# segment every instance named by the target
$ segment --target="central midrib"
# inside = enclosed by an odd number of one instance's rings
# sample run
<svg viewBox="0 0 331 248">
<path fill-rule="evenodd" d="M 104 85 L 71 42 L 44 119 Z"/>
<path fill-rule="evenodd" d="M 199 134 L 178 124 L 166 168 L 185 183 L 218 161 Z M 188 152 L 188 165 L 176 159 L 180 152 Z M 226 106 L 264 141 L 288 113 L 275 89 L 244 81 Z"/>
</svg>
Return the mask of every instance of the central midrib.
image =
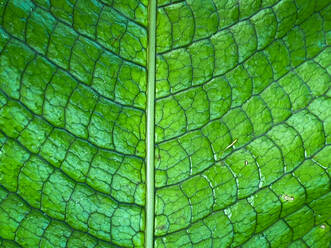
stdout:
<svg viewBox="0 0 331 248">
<path fill-rule="evenodd" d="M 154 241 L 154 201 L 155 203 L 154 194 L 154 136 L 155 114 L 155 73 L 156 33 L 156 0 L 149 0 L 148 11 L 148 32 L 147 67 L 148 74 L 147 91 L 146 122 L 146 191 L 146 212 L 145 235 L 145 248 L 152 248 Z"/>
</svg>

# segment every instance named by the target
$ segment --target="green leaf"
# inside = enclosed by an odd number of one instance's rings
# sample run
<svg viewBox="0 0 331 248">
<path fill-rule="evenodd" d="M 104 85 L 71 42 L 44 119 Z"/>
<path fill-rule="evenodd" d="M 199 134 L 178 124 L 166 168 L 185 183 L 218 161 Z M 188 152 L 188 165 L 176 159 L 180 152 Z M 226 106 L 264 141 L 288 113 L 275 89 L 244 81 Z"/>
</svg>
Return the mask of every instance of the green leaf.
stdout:
<svg viewBox="0 0 331 248">
<path fill-rule="evenodd" d="M 331 37 L 330 0 L 98 0 L 2 0 L 0 4 L 0 247 L 66 247 L 70 248 L 87 247 L 170 247 L 305 247 L 328 248 L 331 243 L 331 186 L 330 182 L 331 150 Z"/>
</svg>

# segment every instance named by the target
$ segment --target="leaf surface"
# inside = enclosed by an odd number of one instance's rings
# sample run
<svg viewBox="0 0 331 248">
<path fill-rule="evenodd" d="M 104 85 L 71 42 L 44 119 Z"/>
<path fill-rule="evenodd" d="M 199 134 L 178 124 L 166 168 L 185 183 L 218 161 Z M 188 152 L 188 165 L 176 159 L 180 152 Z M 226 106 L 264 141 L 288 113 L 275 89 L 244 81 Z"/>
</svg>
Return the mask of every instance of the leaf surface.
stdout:
<svg viewBox="0 0 331 248">
<path fill-rule="evenodd" d="M 301 0 L 158 0 L 155 8 L 153 0 L 33 0 L 2 0 L 0 4 L 0 247 L 149 247 L 213 247 L 309 247 L 326 248 L 330 246 L 331 204 L 330 182 L 331 140 L 331 48 L 331 4 L 330 0 L 313 1 Z"/>
<path fill-rule="evenodd" d="M 155 184 L 156 190 L 155 223 L 155 247 L 318 247 L 318 240 L 307 243 L 307 237 L 316 231 L 328 240 L 320 247 L 328 247 L 330 241 L 327 221 L 331 217 L 322 214 L 313 202 L 330 199 L 330 165 L 328 120 L 330 115 L 330 71 L 329 24 L 330 1 L 321 2 L 284 0 L 280 1 L 188 1 L 159 1 L 157 35 L 156 117 L 156 157 Z M 317 160 L 323 158 L 322 164 Z"/>
<path fill-rule="evenodd" d="M 142 247 L 144 243 L 145 215 L 145 120 L 146 92 L 146 28 L 147 2 L 133 1 L 129 3 L 105 1 L 10 1 L 1 2 L 0 93 L 1 104 L 0 117 L 0 136 L 1 144 L 0 173 L 1 195 L 0 238 L 10 240 L 23 247 Z"/>
</svg>

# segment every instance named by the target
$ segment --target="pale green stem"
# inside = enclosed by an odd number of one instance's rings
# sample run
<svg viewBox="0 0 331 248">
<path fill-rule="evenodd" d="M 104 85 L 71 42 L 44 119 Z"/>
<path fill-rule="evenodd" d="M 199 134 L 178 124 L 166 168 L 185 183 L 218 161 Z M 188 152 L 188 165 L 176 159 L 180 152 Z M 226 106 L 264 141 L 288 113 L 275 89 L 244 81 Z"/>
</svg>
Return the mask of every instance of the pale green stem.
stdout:
<svg viewBox="0 0 331 248">
<path fill-rule="evenodd" d="M 147 97 L 147 119 L 146 142 L 146 213 L 145 246 L 147 248 L 152 248 L 154 241 L 154 206 L 155 202 L 154 195 L 154 136 L 155 114 L 155 60 L 156 26 L 156 0 L 149 0 L 148 13 L 148 51 L 147 66 L 148 74 Z"/>
</svg>

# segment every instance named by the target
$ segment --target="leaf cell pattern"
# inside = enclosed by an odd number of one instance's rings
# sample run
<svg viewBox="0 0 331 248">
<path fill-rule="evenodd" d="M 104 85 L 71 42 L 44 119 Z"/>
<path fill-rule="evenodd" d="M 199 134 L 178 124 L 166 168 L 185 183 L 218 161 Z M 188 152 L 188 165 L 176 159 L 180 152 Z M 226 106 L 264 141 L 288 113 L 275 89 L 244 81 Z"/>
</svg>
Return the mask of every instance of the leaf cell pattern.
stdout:
<svg viewBox="0 0 331 248">
<path fill-rule="evenodd" d="M 155 247 L 307 247 L 326 248 L 330 246 L 331 210 L 330 174 L 331 148 L 331 47 L 331 0 L 158 0 L 157 23 L 155 146 Z M 0 7 L 0 247 L 66 247 L 70 248 L 143 247 L 145 224 L 145 155 L 146 117 L 148 0 L 2 0 Z"/>
<path fill-rule="evenodd" d="M 147 31 L 147 2 L 136 0 L 124 1 L 46 0 L 29 1 L 7 0 L 0 3 L 0 149 L 0 227 L 1 247 L 144 247 L 145 164 L 146 53 Z"/>
<path fill-rule="evenodd" d="M 331 1 L 265 0 L 214 0 L 198 1 L 190 0 L 180 1 L 158 0 L 157 45 L 156 106 L 155 184 L 156 190 L 155 247 L 329 247 L 330 243 L 330 190 L 330 115 L 331 64 L 330 33 Z"/>
</svg>

